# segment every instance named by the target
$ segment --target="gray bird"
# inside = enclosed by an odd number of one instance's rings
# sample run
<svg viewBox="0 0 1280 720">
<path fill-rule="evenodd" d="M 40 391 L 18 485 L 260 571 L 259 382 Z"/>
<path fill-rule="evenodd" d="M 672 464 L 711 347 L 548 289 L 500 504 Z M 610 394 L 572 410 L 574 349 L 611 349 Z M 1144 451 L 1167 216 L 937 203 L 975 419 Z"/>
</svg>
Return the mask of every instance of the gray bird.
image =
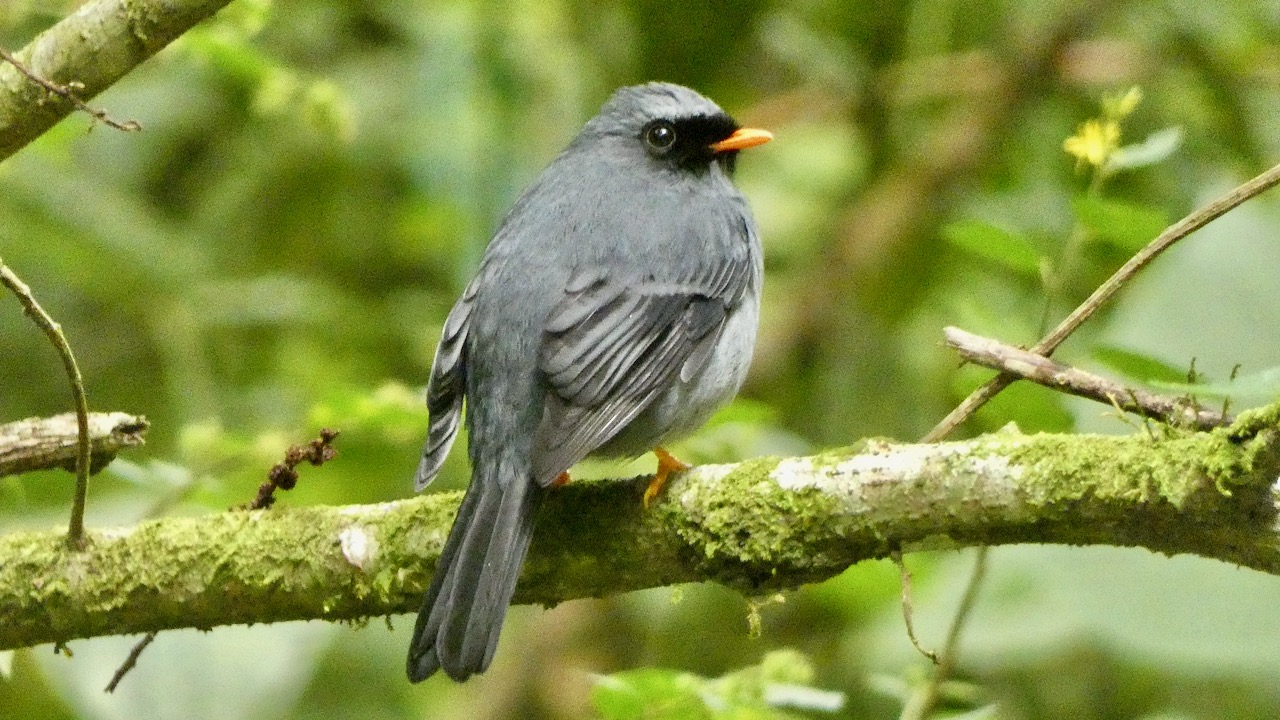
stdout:
<svg viewBox="0 0 1280 720">
<path fill-rule="evenodd" d="M 674 84 L 652 83 L 619 89 L 510 209 L 486 250 L 478 270 L 446 320 L 428 384 L 429 431 L 414 483 L 419 492 L 436 476 L 455 438 L 465 399 L 472 477 L 418 616 L 406 663 L 409 680 L 419 682 L 440 669 L 459 682 L 489 667 L 530 540 L 536 511 L 550 488 L 567 480 L 567 469 L 587 456 L 636 457 L 654 448 L 660 471 L 644 496 L 647 504 L 672 470 L 686 467 L 659 448 L 664 443 L 695 430 L 736 393 L 747 373 L 757 329 L 762 272 L 761 240 L 745 200 L 730 180 L 738 151 L 772 139 L 766 131 L 739 127 L 720 107 L 692 90 Z"/>
</svg>

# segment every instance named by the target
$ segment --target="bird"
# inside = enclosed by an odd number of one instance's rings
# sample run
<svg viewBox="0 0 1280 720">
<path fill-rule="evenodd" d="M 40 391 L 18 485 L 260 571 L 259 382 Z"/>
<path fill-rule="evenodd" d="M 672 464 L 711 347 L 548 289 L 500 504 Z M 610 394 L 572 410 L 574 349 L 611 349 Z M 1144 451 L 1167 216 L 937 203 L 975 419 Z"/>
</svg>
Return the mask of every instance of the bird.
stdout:
<svg viewBox="0 0 1280 720">
<path fill-rule="evenodd" d="M 761 239 L 747 201 L 731 180 L 739 151 L 773 139 L 768 131 L 740 126 L 716 104 L 689 87 L 655 82 L 618 89 L 513 204 L 488 244 L 475 275 L 447 316 L 427 384 L 428 432 L 414 482 L 419 493 L 436 477 L 455 439 L 465 404 L 472 475 L 417 617 L 407 658 L 408 680 L 418 683 L 440 670 L 459 683 L 490 666 L 532 535 L 536 512 L 548 493 L 568 479 L 568 469 L 586 457 L 634 458 L 654 449 L 660 469 L 644 495 L 646 507 L 672 472 L 688 467 L 661 448 L 665 443 L 693 432 L 737 393 L 746 376 L 757 333 L 763 272 Z"/>
</svg>

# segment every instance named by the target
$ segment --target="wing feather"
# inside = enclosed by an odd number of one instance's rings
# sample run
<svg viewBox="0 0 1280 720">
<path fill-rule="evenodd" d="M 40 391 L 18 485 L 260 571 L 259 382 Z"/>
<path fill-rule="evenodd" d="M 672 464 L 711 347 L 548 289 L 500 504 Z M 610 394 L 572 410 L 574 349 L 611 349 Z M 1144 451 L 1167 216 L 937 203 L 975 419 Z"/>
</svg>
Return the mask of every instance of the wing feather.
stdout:
<svg viewBox="0 0 1280 720">
<path fill-rule="evenodd" d="M 540 483 L 549 484 L 557 475 L 612 438 L 654 401 L 677 378 L 688 382 L 706 365 L 719 341 L 728 314 L 742 300 L 752 276 L 752 259 L 745 252 L 673 282 L 609 272 L 595 265 L 578 270 L 567 280 L 565 297 L 553 308 L 545 324 L 538 366 L 550 388 L 534 444 L 534 476 Z"/>
<path fill-rule="evenodd" d="M 470 283 L 447 317 L 433 364 L 426 395 L 429 417 L 429 428 L 420 463 L 415 474 L 415 491 L 421 491 L 433 480 L 442 466 L 456 437 L 463 410 L 466 380 L 466 351 L 470 317 L 479 282 L 479 277 Z"/>
</svg>

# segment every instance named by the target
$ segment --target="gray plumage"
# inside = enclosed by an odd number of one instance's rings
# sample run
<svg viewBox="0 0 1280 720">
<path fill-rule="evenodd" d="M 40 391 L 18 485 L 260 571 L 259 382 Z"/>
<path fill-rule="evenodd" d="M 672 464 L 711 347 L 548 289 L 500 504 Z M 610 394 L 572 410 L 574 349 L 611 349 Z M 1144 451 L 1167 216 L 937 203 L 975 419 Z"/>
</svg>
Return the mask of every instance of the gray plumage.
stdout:
<svg viewBox="0 0 1280 720">
<path fill-rule="evenodd" d="M 557 476 L 588 455 L 633 457 L 697 428 L 738 390 L 746 374 L 756 334 L 762 273 L 761 245 L 746 202 L 729 178 L 737 150 L 715 153 L 709 146 L 730 136 L 738 127 L 716 104 L 682 86 L 654 83 L 620 89 L 517 201 L 489 244 L 476 275 L 448 316 L 428 384 L 429 432 L 414 484 L 421 491 L 437 474 L 453 442 L 466 399 L 472 479 L 422 605 L 408 657 L 408 678 L 418 682 L 441 668 L 456 681 L 487 669 L 530 541 L 536 509 Z M 669 148 L 651 144 L 654 123 L 667 123 L 676 136 Z"/>
</svg>

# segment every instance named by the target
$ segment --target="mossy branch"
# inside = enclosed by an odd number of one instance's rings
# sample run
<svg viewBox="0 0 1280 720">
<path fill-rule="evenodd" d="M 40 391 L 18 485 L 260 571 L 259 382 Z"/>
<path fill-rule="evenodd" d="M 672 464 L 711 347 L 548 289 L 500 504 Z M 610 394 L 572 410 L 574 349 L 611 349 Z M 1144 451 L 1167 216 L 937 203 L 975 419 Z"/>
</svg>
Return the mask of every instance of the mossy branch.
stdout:
<svg viewBox="0 0 1280 720">
<path fill-rule="evenodd" d="M 228 4 L 229 0 L 91 0 L 12 55 L 32 74 L 58 86 L 74 88 L 76 97 L 82 100 L 94 97 L 199 22 Z M 0 160 L 5 159 L 45 132 L 77 107 L 73 101 L 50 91 L 24 74 L 11 63 L 0 62 Z"/>
<path fill-rule="evenodd" d="M 702 466 L 675 479 L 654 509 L 642 511 L 640 499 L 647 479 L 574 483 L 556 492 L 544 507 L 516 601 L 546 603 L 706 579 L 754 593 L 823 580 L 864 559 L 886 557 L 893 552 L 1030 542 L 1140 546 L 1165 554 L 1190 553 L 1280 574 L 1280 507 L 1273 489 L 1280 467 L 1280 409 L 1245 414 L 1234 426 L 1204 434 L 1169 430 L 1123 437 L 1003 432 L 964 442 L 912 445 L 870 440 L 853 449 L 804 458 L 754 460 L 734 465 Z M 337 507 L 288 507 L 151 521 L 131 528 L 93 531 L 86 551 L 70 551 L 57 530 L 0 536 L 0 649 L 162 629 L 307 619 L 351 620 L 416 610 L 452 520 L 459 493 L 443 493 L 376 505 Z"/>
</svg>

